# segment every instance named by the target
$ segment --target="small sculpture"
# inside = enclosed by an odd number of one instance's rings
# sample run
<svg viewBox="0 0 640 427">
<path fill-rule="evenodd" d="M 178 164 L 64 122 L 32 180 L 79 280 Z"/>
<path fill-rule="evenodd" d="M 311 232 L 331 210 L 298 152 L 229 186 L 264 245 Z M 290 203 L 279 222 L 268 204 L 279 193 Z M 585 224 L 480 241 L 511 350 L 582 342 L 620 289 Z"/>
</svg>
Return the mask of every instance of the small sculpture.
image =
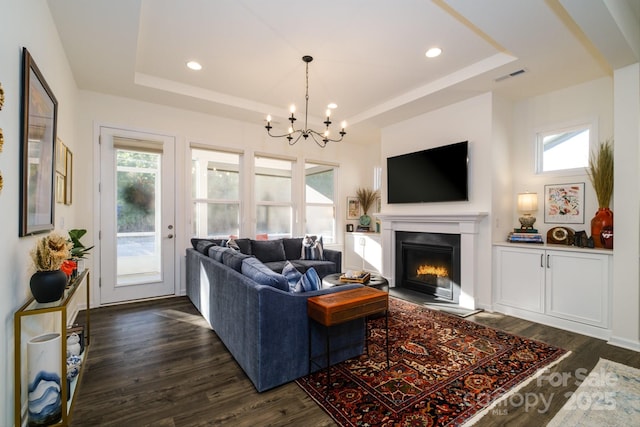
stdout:
<svg viewBox="0 0 640 427">
<path fill-rule="evenodd" d="M 72 333 L 67 339 L 67 356 L 79 356 L 79 355 L 81 351 L 80 338 L 78 334 L 76 333 Z"/>
</svg>

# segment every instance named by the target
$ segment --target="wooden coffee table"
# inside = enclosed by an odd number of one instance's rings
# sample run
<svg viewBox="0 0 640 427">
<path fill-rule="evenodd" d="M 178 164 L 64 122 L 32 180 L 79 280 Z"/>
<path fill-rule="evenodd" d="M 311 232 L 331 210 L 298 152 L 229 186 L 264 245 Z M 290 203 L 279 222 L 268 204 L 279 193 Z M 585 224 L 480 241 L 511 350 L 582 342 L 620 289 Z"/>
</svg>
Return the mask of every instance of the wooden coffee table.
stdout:
<svg viewBox="0 0 640 427">
<path fill-rule="evenodd" d="M 309 318 L 325 327 L 325 349 L 326 353 L 328 390 L 331 386 L 330 375 L 330 327 L 349 321 L 366 317 L 376 314 L 385 313 L 386 347 L 387 368 L 389 365 L 388 310 L 388 293 L 371 287 L 362 287 L 354 289 L 307 298 L 307 312 Z M 311 323 L 309 323 L 309 374 L 311 374 L 313 360 L 311 332 Z M 368 352 L 368 327 L 365 338 Z"/>
</svg>

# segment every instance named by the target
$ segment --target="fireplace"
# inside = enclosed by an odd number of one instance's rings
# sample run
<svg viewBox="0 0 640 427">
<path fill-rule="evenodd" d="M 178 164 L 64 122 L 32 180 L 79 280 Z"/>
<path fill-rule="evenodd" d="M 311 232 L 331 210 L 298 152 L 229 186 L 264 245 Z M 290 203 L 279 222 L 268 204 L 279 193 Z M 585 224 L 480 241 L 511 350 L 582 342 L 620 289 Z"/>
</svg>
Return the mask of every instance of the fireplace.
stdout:
<svg viewBox="0 0 640 427">
<path fill-rule="evenodd" d="M 406 288 L 433 296 L 437 300 L 455 303 L 459 302 L 461 272 L 460 267 L 460 234 L 454 234 L 423 232 L 412 232 L 396 231 L 396 266 L 395 270 L 396 274 L 395 281 L 396 286 Z"/>
</svg>

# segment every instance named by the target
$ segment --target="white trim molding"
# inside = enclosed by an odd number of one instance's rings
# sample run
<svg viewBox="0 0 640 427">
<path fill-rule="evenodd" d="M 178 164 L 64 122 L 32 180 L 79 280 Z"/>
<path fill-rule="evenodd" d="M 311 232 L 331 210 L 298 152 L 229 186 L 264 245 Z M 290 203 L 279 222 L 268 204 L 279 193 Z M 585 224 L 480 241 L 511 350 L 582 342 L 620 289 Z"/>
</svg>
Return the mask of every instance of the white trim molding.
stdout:
<svg viewBox="0 0 640 427">
<path fill-rule="evenodd" d="M 476 305 L 477 263 L 477 245 L 479 229 L 479 223 L 488 216 L 488 212 L 470 212 L 466 213 L 440 214 L 386 214 L 382 213 L 375 215 L 382 221 L 382 250 L 383 256 L 382 275 L 388 279 L 391 286 L 395 286 L 395 232 L 400 231 L 457 234 L 461 235 L 461 289 L 459 305 L 465 308 L 474 309 Z"/>
</svg>

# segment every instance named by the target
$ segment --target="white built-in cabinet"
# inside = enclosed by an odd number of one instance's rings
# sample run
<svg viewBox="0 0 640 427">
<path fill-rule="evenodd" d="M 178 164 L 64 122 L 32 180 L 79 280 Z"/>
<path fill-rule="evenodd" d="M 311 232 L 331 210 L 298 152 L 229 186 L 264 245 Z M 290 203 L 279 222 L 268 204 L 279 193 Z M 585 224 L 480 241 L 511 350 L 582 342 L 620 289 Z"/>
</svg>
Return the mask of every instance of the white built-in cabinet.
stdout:
<svg viewBox="0 0 640 427">
<path fill-rule="evenodd" d="M 365 270 L 374 273 L 380 273 L 382 269 L 382 254 L 381 237 L 380 233 L 362 232 L 345 232 L 344 259 L 344 266 L 345 270 Z"/>
<path fill-rule="evenodd" d="M 610 333 L 610 297 L 612 252 L 607 250 L 587 249 L 561 246 L 514 244 L 494 244 L 494 310 L 541 323 L 608 340 Z"/>
</svg>

